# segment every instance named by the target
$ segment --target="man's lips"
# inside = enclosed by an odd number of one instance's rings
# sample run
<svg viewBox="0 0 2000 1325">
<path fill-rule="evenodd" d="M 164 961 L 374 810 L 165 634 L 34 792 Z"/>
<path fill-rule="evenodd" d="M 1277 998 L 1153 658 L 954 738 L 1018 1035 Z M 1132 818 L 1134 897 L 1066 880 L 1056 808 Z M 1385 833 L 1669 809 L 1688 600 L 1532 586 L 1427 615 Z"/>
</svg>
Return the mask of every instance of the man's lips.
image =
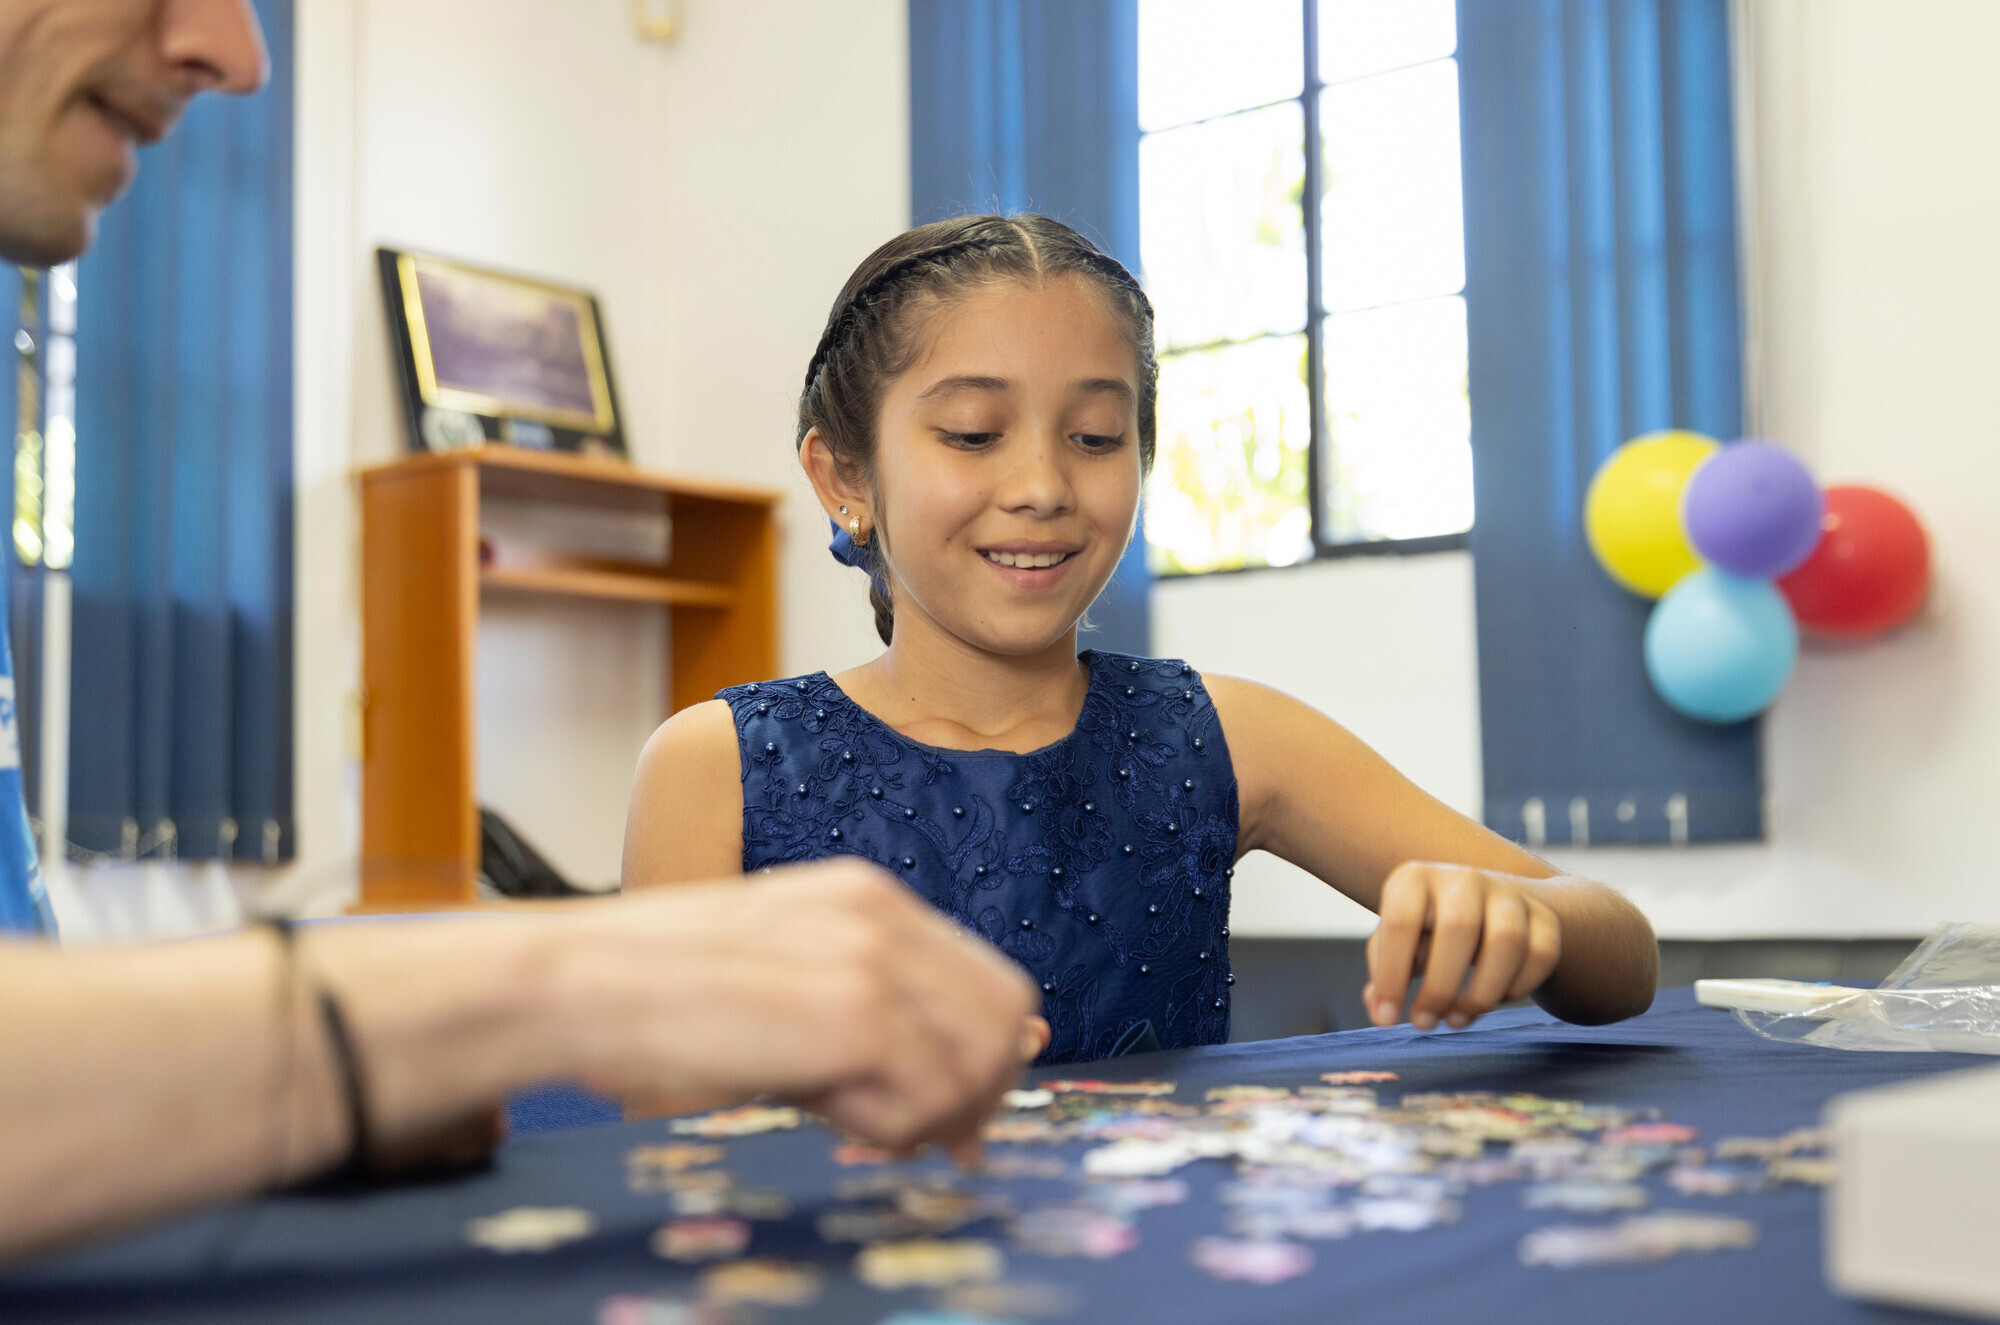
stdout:
<svg viewBox="0 0 2000 1325">
<path fill-rule="evenodd" d="M 122 135 L 139 145 L 151 145 L 164 137 L 174 117 L 149 111 L 126 102 L 116 102 L 98 94 L 89 94 L 87 98 L 89 105 Z"/>
</svg>

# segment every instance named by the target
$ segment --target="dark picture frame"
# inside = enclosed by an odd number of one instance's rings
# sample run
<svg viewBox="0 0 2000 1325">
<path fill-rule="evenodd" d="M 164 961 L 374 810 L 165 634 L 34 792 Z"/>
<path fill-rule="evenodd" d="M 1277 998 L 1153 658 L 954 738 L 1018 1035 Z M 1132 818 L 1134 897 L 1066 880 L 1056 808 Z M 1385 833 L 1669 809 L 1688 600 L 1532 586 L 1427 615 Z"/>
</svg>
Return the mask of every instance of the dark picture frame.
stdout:
<svg viewBox="0 0 2000 1325">
<path fill-rule="evenodd" d="M 596 296 L 587 290 L 424 253 L 378 247 L 377 260 L 411 451 L 441 451 L 490 442 L 628 458 L 602 314 Z"/>
</svg>

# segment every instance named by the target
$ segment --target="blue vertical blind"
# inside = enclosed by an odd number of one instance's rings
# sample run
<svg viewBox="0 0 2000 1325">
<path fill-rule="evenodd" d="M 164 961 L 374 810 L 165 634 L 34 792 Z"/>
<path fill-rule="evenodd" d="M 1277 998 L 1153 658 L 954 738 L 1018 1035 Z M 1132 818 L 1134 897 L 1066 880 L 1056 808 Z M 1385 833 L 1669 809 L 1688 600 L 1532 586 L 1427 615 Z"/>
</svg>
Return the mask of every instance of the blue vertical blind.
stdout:
<svg viewBox="0 0 2000 1325">
<path fill-rule="evenodd" d="M 912 212 L 917 225 L 972 212 L 1038 212 L 1071 224 L 1135 272 L 1139 269 L 1137 0 L 910 0 Z M 1122 559 L 1113 580 L 1092 608 L 1092 646 L 1137 653 L 1149 651 L 1150 621 L 1144 538 L 1139 536 Z"/>
<path fill-rule="evenodd" d="M 1591 560 L 1580 523 L 1584 491 L 1596 466 L 1625 439 L 1652 430 L 1684 427 L 1729 440 L 1741 431 L 1741 357 L 1726 0 L 1459 0 L 1461 105 L 1476 526 L 1473 530 L 1487 823 L 1514 838 L 1579 843 L 1743 840 L 1762 836 L 1761 767 L 1757 725 L 1707 726 L 1677 716 L 1650 690 L 1640 644 L 1649 604 L 1618 589 Z"/>
<path fill-rule="evenodd" d="M 94 852 L 275 860 L 292 852 L 292 0 L 256 0 L 273 59 L 271 84 L 254 98 L 203 97 L 167 141 L 144 152 L 137 184 L 105 214 L 97 243 L 79 266 L 77 485 L 69 835 Z"/>
</svg>

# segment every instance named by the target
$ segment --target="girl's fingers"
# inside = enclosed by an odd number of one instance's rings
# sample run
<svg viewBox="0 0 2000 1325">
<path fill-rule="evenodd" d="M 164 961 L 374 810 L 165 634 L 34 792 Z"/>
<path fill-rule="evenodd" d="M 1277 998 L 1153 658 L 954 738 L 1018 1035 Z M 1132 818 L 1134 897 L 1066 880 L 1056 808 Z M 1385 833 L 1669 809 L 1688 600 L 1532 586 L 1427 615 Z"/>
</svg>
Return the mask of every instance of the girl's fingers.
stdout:
<svg viewBox="0 0 2000 1325">
<path fill-rule="evenodd" d="M 1561 958 L 1562 940 L 1560 919 L 1544 904 L 1529 898 L 1527 902 L 1528 924 L 1525 954 L 1519 971 L 1507 994 L 1508 1000 L 1526 997 L 1548 980 L 1555 970 Z"/>
<path fill-rule="evenodd" d="M 1423 1030 L 1432 1030 L 1456 1002 L 1484 925 L 1486 883 L 1479 871 L 1467 870 L 1433 874 L 1432 900 L 1436 918 L 1432 926 L 1429 962 L 1425 965 L 1423 986 L 1411 1008 L 1411 1022 Z"/>
<path fill-rule="evenodd" d="M 1379 905 L 1380 924 L 1368 944 L 1373 997 L 1368 1009 L 1375 1024 L 1385 1026 L 1398 1022 L 1414 969 L 1414 956 L 1431 908 L 1431 887 L 1428 867 L 1412 863 L 1398 867 L 1384 883 Z"/>
<path fill-rule="evenodd" d="M 1472 975 L 1445 1019 L 1458 1030 L 1491 1011 L 1507 996 L 1521 970 L 1526 953 L 1530 918 L 1524 897 L 1510 889 L 1495 888 L 1488 893 L 1482 932 Z"/>
</svg>

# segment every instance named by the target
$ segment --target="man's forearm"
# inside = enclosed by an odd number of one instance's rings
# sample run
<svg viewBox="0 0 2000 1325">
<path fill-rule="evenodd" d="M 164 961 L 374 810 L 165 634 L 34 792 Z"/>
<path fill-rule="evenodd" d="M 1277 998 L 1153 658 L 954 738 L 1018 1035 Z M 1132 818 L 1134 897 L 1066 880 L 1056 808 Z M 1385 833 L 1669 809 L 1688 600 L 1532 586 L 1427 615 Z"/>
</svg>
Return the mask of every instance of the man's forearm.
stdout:
<svg viewBox="0 0 2000 1325">
<path fill-rule="evenodd" d="M 17 944 L 0 951 L 0 1135 L 33 1143 L 0 1145 L 0 1258 L 314 1174 L 339 1162 L 351 1140 L 348 1116 L 312 989 L 319 984 L 336 991 L 355 1033 L 367 1082 L 370 1121 L 377 1137 L 394 1140 L 498 1099 L 511 1084 L 560 1069 L 534 1049 L 520 972 L 531 966 L 522 922 L 494 918 L 473 943 L 431 922 L 303 930 L 289 973 L 276 935 L 255 931 L 141 949 L 71 952 Z"/>
<path fill-rule="evenodd" d="M 134 950 L 88 953 L 0 943 L 0 1258 L 320 1172 L 337 1163 L 353 1143 L 340 1074 L 314 999 L 323 987 L 339 1000 L 362 1066 L 372 1156 L 398 1156 L 531 1081 L 574 1077 L 618 1095 L 665 1099 L 677 1107 L 774 1093 L 822 1111 L 836 1127 L 887 1147 L 976 1144 L 978 1121 L 1012 1082 L 1033 988 L 1005 956 L 956 930 L 896 880 L 856 861 L 804 866 L 752 888 L 741 881 L 565 907 L 562 913 L 304 927 L 297 935 L 290 985 L 278 936 L 260 931 Z"/>
<path fill-rule="evenodd" d="M 0 1064 L 0 1133 L 35 1143 L 0 1145 L 0 1255 L 20 1253 L 92 1229 L 247 1190 L 275 1176 L 290 1105 L 316 1099 L 321 1091 L 280 1092 L 279 948 L 270 935 L 239 935 L 132 951 L 64 952 L 34 944 L 0 949 Z M 338 1113 L 308 1106 L 290 1120 L 301 1164 L 337 1146 Z M 302 1063 L 301 1079 L 324 1072 Z"/>
</svg>

